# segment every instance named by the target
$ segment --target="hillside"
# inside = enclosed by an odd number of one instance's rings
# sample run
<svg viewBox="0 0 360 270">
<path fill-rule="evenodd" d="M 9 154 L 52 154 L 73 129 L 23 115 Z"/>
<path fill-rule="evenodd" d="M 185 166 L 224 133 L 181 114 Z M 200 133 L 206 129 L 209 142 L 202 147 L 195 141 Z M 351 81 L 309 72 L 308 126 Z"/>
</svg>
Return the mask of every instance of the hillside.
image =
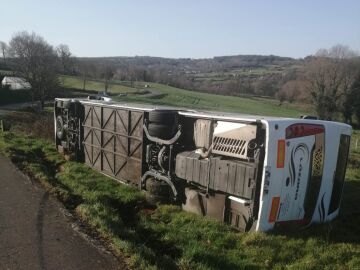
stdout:
<svg viewBox="0 0 360 270">
<path fill-rule="evenodd" d="M 114 100 L 128 102 L 136 102 L 161 105 L 167 105 L 190 108 L 236 112 L 263 115 L 267 115 L 289 117 L 298 117 L 304 113 L 304 110 L 298 108 L 294 105 L 284 105 L 280 106 L 277 100 L 267 98 L 251 97 L 236 97 L 211 94 L 185 90 L 158 83 L 148 83 L 142 82 L 132 83 L 132 88 L 130 82 L 126 81 L 113 81 L 110 87 L 110 94 Z M 81 78 L 66 76 L 62 77 L 65 88 L 71 88 L 73 91 L 77 89 L 82 89 L 83 85 Z M 104 83 L 100 81 L 96 81 L 87 81 L 86 90 L 104 91 Z M 154 95 L 149 95 L 145 93 L 157 93 Z M 144 88 L 146 83 L 150 88 Z M 122 95 L 127 92 L 126 96 Z"/>
<path fill-rule="evenodd" d="M 93 61 L 100 64 L 112 64 L 116 67 L 125 67 L 129 65 L 140 66 L 145 66 L 150 68 L 166 66 L 174 70 L 178 70 L 198 72 L 203 72 L 218 71 L 222 69 L 233 69 L 247 67 L 252 67 L 252 68 L 268 66 L 289 66 L 301 62 L 301 60 L 297 60 L 293 58 L 270 55 L 236 55 L 232 56 L 221 56 L 210 58 L 197 59 L 189 58 L 169 58 L 145 56 L 125 57 L 117 56 L 119 57 L 85 57 L 77 58 L 81 61 L 85 61 L 89 62 Z"/>
<path fill-rule="evenodd" d="M 79 64 L 79 68 L 75 75 L 82 75 L 86 74 L 90 77 L 97 78 L 105 77 L 111 74 L 112 79 L 120 80 L 139 81 L 145 81 L 163 83 L 176 87 L 204 92 L 236 96 L 241 95 L 274 96 L 285 82 L 294 78 L 295 74 L 300 71 L 304 64 L 305 60 L 271 55 L 234 55 L 200 59 L 183 58 L 177 59 L 145 56 L 125 57 L 112 57 L 76 58 Z"/>
<path fill-rule="evenodd" d="M 286 81 L 293 79 L 302 68 L 306 60 L 270 55 L 236 55 L 232 56 L 221 56 L 201 59 L 181 58 L 177 59 L 173 58 L 168 58 L 144 56 L 126 57 L 74 57 L 67 61 L 67 64 L 60 73 L 75 76 L 102 79 L 107 77 L 112 80 L 143 81 L 167 84 L 175 87 L 203 92 L 236 96 L 243 95 L 269 96 L 274 97 Z M 0 69 L 8 70 L 13 68 L 10 59 L 6 64 L 0 58 Z"/>
</svg>

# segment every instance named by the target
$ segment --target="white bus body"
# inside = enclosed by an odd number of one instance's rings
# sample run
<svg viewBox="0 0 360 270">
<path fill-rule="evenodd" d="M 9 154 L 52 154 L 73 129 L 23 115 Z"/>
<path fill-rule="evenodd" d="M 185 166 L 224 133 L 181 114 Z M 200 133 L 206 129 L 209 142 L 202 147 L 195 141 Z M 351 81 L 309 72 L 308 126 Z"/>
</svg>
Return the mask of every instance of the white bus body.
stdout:
<svg viewBox="0 0 360 270">
<path fill-rule="evenodd" d="M 212 217 L 223 222 L 229 223 L 240 230 L 268 231 L 278 227 L 303 227 L 315 223 L 323 223 L 334 219 L 339 212 L 352 128 L 348 125 L 335 122 L 315 120 L 254 116 L 217 112 L 201 112 L 192 110 L 79 99 L 56 99 L 55 105 L 56 141 L 59 150 L 66 153 L 75 154 L 76 158 L 97 170 L 119 181 L 136 185 L 158 197 L 169 197 L 183 206 L 184 210 Z"/>
</svg>

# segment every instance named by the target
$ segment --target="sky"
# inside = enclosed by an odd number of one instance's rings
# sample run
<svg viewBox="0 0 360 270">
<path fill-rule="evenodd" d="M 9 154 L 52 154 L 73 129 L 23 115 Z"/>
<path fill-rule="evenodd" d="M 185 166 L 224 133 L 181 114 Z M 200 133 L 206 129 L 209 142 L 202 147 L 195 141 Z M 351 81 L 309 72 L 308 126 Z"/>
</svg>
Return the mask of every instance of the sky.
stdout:
<svg viewBox="0 0 360 270">
<path fill-rule="evenodd" d="M 344 44 L 360 53 L 360 0 L 293 0 L 255 0 L 241 1 L 183 0 L 179 1 L 171 0 L 87 0 L 64 0 L 60 1 L 50 0 L 0 0 L 1 5 L 0 26 L 0 40 L 8 42 L 15 33 L 22 31 L 34 32 L 42 36 L 52 45 L 67 44 L 74 55 L 79 57 L 120 56 L 155 56 L 177 58 L 207 58 L 216 56 L 246 54 L 278 55 L 299 58 L 313 54 L 320 48 L 328 48 L 337 44 Z"/>
</svg>

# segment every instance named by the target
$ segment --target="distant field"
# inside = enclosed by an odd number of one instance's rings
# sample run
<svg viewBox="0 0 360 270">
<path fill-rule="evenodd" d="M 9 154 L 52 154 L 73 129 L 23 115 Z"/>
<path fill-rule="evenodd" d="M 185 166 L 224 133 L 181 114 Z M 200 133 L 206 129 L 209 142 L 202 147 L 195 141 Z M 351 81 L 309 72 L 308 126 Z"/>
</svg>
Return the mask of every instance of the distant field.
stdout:
<svg viewBox="0 0 360 270">
<path fill-rule="evenodd" d="M 196 81 L 225 81 L 234 77 L 239 78 L 258 78 L 264 76 L 270 76 L 276 74 L 281 74 L 287 70 L 299 68 L 296 65 L 286 66 L 287 67 L 275 65 L 263 65 L 265 66 L 253 67 L 247 67 L 239 68 L 227 69 L 227 71 L 221 72 L 206 72 L 191 74 L 188 76 L 194 76 Z"/>
<path fill-rule="evenodd" d="M 285 105 L 279 106 L 279 101 L 272 99 L 266 99 L 254 97 L 240 97 L 216 95 L 199 92 L 185 90 L 161 84 L 155 83 L 135 82 L 131 88 L 129 82 L 122 82 L 116 81 L 110 88 L 110 93 L 130 93 L 126 96 L 114 96 L 113 99 L 120 101 L 145 103 L 150 104 L 175 106 L 198 109 L 211 110 L 217 110 L 262 115 L 289 117 L 298 117 L 306 112 L 293 106 Z M 145 84 L 149 84 L 150 88 L 162 93 L 163 95 L 154 98 L 144 97 L 140 95 L 134 95 L 139 89 L 143 89 Z M 82 89 L 82 81 L 80 78 L 65 76 L 64 78 L 64 87 L 71 88 Z M 86 89 L 91 90 L 104 91 L 103 83 L 96 81 L 88 81 Z"/>
<path fill-rule="evenodd" d="M 13 73 L 13 71 L 7 70 L 0 70 L 0 74 L 5 75 L 12 75 Z"/>
<path fill-rule="evenodd" d="M 66 88 L 83 89 L 83 82 L 82 78 L 70 76 L 61 76 L 60 80 L 64 87 Z M 86 80 L 85 90 L 105 91 L 104 90 L 104 83 L 100 81 L 90 80 Z M 114 93 L 119 93 L 132 92 L 136 91 L 136 89 L 121 85 L 116 84 L 112 84 L 111 86 L 110 84 L 110 91 Z"/>
</svg>

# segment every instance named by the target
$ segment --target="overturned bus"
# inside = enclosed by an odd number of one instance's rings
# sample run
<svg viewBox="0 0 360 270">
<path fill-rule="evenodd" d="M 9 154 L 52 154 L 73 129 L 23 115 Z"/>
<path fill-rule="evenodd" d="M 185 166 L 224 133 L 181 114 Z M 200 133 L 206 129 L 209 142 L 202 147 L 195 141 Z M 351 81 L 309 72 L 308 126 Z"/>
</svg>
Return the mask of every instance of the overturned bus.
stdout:
<svg viewBox="0 0 360 270">
<path fill-rule="evenodd" d="M 215 112 L 203 112 L 191 110 L 82 99 L 55 99 L 55 136 L 58 150 L 72 156 L 77 160 L 118 181 L 134 185 L 147 192 L 148 198 L 154 201 L 172 201 L 181 204 L 184 210 L 211 217 L 244 231 L 267 231 L 278 227 L 297 226 L 301 227 L 333 220 L 338 215 L 341 200 L 350 141 L 351 127 L 345 124 L 327 121 L 253 116 Z"/>
</svg>

